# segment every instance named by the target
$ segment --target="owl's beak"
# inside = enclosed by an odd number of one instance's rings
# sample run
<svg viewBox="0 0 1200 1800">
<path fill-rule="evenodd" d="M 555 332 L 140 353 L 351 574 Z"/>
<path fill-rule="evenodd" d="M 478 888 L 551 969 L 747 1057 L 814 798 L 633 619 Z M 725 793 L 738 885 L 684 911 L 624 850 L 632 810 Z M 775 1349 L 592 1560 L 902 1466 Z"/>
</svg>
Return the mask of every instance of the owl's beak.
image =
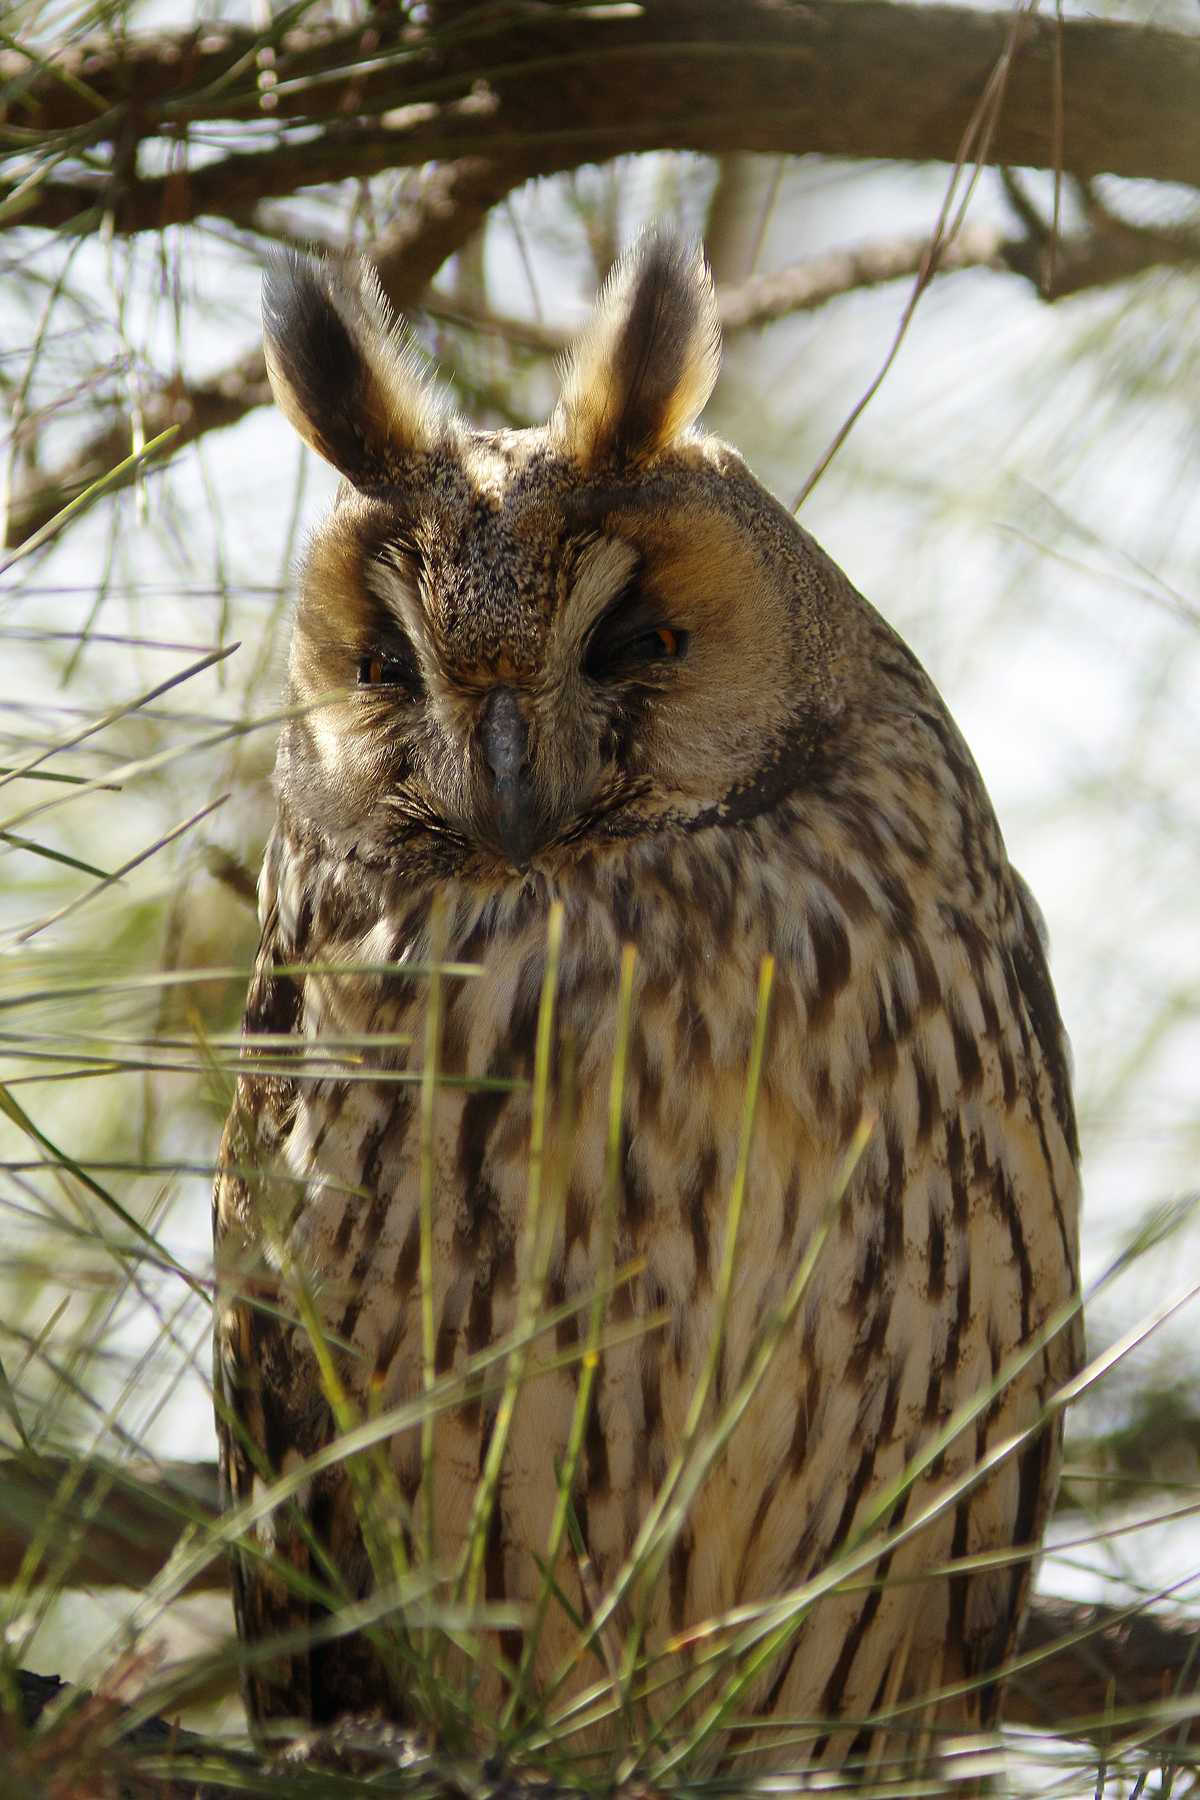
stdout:
<svg viewBox="0 0 1200 1800">
<path fill-rule="evenodd" d="M 498 688 L 490 695 L 484 709 L 481 738 L 484 758 L 493 778 L 492 813 L 503 848 L 516 869 L 523 874 L 529 870 L 533 839 L 532 795 L 527 763 L 528 731 L 511 688 Z"/>
</svg>

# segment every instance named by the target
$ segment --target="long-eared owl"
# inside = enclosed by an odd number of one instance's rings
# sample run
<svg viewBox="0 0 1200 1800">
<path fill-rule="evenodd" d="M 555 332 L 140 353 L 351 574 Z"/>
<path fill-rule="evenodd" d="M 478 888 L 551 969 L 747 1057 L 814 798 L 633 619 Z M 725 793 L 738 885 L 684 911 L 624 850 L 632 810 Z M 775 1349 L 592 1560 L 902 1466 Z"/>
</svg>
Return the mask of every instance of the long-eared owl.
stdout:
<svg viewBox="0 0 1200 1800">
<path fill-rule="evenodd" d="M 588 1619 L 616 1662 L 639 1645 L 649 1716 L 694 1681 L 690 1720 L 737 1668 L 717 1652 L 782 1595 L 809 1596 L 738 1689 L 738 1715 L 776 1757 L 836 1769 L 931 1730 L 991 1724 L 1057 1482 L 1062 1425 L 1049 1400 L 1079 1366 L 1077 1141 L 1064 1042 L 1033 901 L 1012 869 L 980 774 L 934 686 L 912 653 L 726 444 L 697 427 L 720 360 L 715 304 L 704 262 L 667 233 L 649 232 L 617 268 L 566 365 L 560 404 L 544 429 L 474 431 L 435 400 L 365 266 L 281 258 L 264 284 L 267 364 L 281 411 L 344 480 L 304 564 L 277 771 L 278 817 L 260 880 L 261 945 L 245 1014 L 246 1053 L 217 1177 L 217 1394 L 226 1496 L 235 1504 L 292 1475 L 286 1502 L 259 1512 L 233 1572 L 251 1718 L 415 1717 L 406 1660 L 389 1652 L 386 1579 L 502 1610 L 472 1691 L 478 1711 L 504 1713 L 515 1686 L 561 1716 L 604 1670 L 573 1651 Z M 395 1413 L 398 1422 L 348 1468 L 327 1451 L 344 1427 Z M 756 1031 L 763 1045 L 736 1239 L 730 1221 Z M 643 1526 L 668 1478 L 679 1516 L 651 1556 Z M 519 1385 L 501 1353 L 534 1299 Z M 610 1150 L 610 1088 L 618 1047 L 625 1079 Z M 360 1607 L 361 1630 L 330 1622 L 340 1605 Z M 617 1001 L 623 966 L 630 1001 L 619 1045 Z M 583 1356 L 600 1308 L 599 1360 Z"/>
</svg>

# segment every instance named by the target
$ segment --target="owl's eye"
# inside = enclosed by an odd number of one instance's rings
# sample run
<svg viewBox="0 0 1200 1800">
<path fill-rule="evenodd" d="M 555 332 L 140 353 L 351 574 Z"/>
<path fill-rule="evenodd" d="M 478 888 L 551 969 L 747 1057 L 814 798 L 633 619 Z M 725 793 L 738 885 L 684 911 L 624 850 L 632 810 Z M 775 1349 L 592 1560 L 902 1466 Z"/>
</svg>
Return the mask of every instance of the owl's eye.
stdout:
<svg viewBox="0 0 1200 1800">
<path fill-rule="evenodd" d="M 358 664 L 358 684 L 360 688 L 399 688 L 413 698 L 419 697 L 424 691 L 424 685 L 415 655 L 411 650 L 402 650 L 392 646 L 385 650 L 363 657 Z"/>
<path fill-rule="evenodd" d="M 678 659 L 687 649 L 688 633 L 680 628 L 654 623 L 647 607 L 639 605 L 629 609 L 623 608 L 601 620 L 588 645 L 584 662 L 585 673 L 595 680 L 604 680 L 648 664 Z"/>
<path fill-rule="evenodd" d="M 634 661 L 647 661 L 673 658 L 682 653 L 684 634 L 666 627 L 662 627 L 644 635 L 623 647 L 621 654 L 623 659 Z"/>
</svg>

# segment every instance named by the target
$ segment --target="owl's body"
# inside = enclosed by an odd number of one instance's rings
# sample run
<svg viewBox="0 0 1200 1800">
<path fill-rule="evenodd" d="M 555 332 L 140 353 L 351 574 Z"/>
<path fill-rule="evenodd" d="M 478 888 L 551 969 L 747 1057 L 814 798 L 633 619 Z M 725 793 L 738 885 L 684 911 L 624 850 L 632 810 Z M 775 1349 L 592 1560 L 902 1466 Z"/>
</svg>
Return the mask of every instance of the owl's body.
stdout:
<svg viewBox="0 0 1200 1800">
<path fill-rule="evenodd" d="M 310 1301 L 356 1418 L 419 1398 L 426 1380 L 421 1277 L 422 1091 L 431 962 L 474 965 L 478 974 L 445 977 L 432 1147 L 432 1284 L 437 1374 L 459 1369 L 513 1329 L 527 1269 L 531 1088 L 551 903 L 563 904 L 555 1043 L 573 1048 L 570 1133 L 552 1116 L 542 1191 L 556 1205 L 542 1308 L 581 1307 L 533 1343 L 507 1441 L 480 1591 L 489 1601 L 536 1602 L 581 1375 L 575 1350 L 606 1263 L 605 1153 L 622 946 L 636 947 L 612 1262 L 634 1267 L 614 1289 L 572 1501 L 601 1594 L 611 1587 L 675 1453 L 710 1344 L 764 956 L 776 962 L 750 1166 L 720 1356 L 705 1419 L 729 1402 L 835 1195 L 860 1124 L 872 1127 L 791 1320 L 724 1453 L 699 1489 L 655 1588 L 633 1588 L 613 1615 L 618 1643 L 640 1618 L 650 1651 L 723 1613 L 801 1586 L 864 1536 L 889 1540 L 846 1591 L 824 1594 L 741 1700 L 794 1761 L 837 1765 L 880 1746 L 860 1721 L 887 1710 L 895 1732 L 988 1722 L 1058 1478 L 1059 1424 L 1028 1430 L 1082 1355 L 1078 1322 L 1018 1354 L 1077 1290 L 1077 1147 L 1060 1025 L 1034 919 L 968 750 L 914 657 L 724 444 L 691 430 L 716 368 L 711 303 L 703 273 L 670 242 L 650 240 L 627 267 L 577 356 L 559 412 L 545 431 L 478 435 L 433 417 L 391 344 L 370 287 L 295 263 L 271 277 L 267 342 L 275 388 L 289 418 L 351 481 L 310 553 L 291 655 L 292 702 L 278 766 L 280 813 L 261 881 L 263 940 L 245 1031 L 283 1035 L 242 1078 L 222 1157 L 216 1226 L 227 1287 L 218 1325 L 217 1373 L 228 1489 L 236 1500 L 332 1441 L 333 1411 L 301 1313 Z M 335 1467 L 259 1528 L 275 1569 L 247 1553 L 234 1577 L 241 1632 L 253 1641 L 323 1616 L 285 1564 L 327 1581 L 326 1552 L 350 1602 L 375 1585 L 350 1479 Z M 497 1413 L 494 1383 L 436 1417 L 428 1523 L 419 1426 L 387 1444 L 414 1556 L 427 1539 L 452 1585 Z M 251 1714 L 328 1720 L 346 1711 L 408 1716 L 403 1672 L 357 1636 L 290 1650 L 246 1677 Z M 881 1497 L 946 1424 L 1008 1366 L 1013 1376 L 880 1514 Z M 568 1662 L 579 1625 L 551 1603 L 527 1679 L 536 1693 Z M 576 1615 L 590 1610 L 568 1539 L 555 1578 Z M 1030 1433 L 980 1484 L 965 1482 L 974 1465 L 1018 1433 Z M 1014 1548 L 1012 1562 L 953 1572 L 953 1559 Z M 587 1660 L 557 1693 L 559 1707 L 596 1676 Z M 526 1646 L 515 1626 L 497 1644 L 515 1670 Z M 965 1682 L 976 1686 L 931 1711 L 924 1697 Z"/>
</svg>

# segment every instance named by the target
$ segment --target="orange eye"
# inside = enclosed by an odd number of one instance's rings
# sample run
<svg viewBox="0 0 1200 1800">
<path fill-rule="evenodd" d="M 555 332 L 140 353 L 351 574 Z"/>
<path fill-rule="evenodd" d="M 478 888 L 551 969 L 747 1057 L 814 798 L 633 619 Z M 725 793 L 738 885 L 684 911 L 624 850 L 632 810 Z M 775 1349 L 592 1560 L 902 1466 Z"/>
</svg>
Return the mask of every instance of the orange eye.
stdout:
<svg viewBox="0 0 1200 1800">
<path fill-rule="evenodd" d="M 419 666 L 410 646 L 398 640 L 390 653 L 368 654 L 359 661 L 357 675 L 358 685 L 363 688 L 395 690 L 413 702 L 423 697 L 424 687 Z"/>
<path fill-rule="evenodd" d="M 689 637 L 687 630 L 665 626 L 648 626 L 619 612 L 610 620 L 602 620 L 586 650 L 583 670 L 594 680 L 606 681 L 648 664 L 681 658 L 686 653 Z"/>
<path fill-rule="evenodd" d="M 657 627 L 621 646 L 617 653 L 620 663 L 649 662 L 672 659 L 682 655 L 687 642 L 687 632 L 667 627 Z"/>
</svg>

